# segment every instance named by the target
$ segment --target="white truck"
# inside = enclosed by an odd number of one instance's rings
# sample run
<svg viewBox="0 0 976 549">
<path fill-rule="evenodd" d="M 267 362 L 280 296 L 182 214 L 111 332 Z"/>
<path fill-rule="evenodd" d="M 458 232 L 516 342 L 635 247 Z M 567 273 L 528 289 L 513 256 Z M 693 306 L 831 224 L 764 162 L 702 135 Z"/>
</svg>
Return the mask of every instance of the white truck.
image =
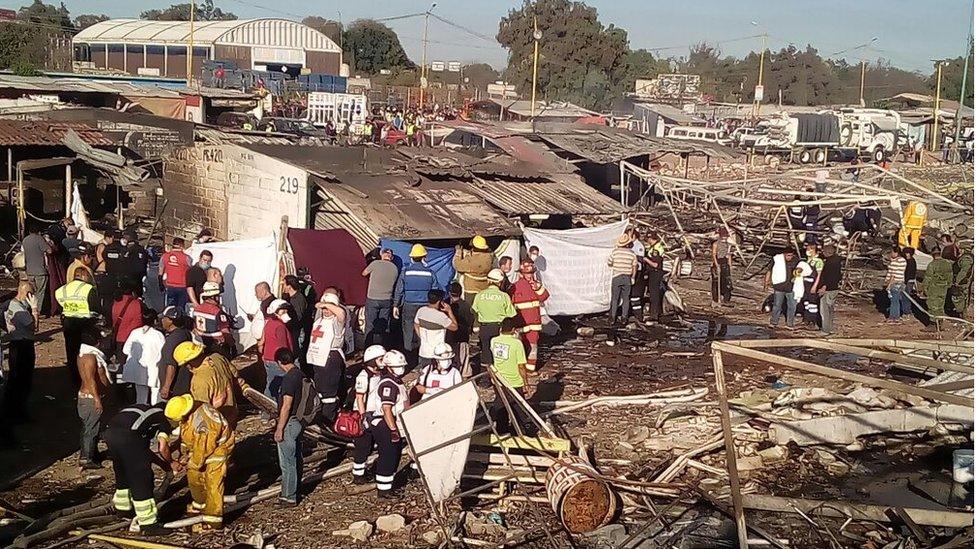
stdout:
<svg viewBox="0 0 976 549">
<path fill-rule="evenodd" d="M 897 112 L 877 109 L 842 108 L 835 110 L 826 110 L 815 113 L 793 114 L 782 113 L 760 123 L 753 138 L 742 140 L 743 145 L 767 156 L 785 156 L 804 164 L 825 162 L 832 153 L 848 157 L 853 156 L 866 157 L 878 162 L 895 153 L 900 143 L 900 117 Z"/>
<path fill-rule="evenodd" d="M 357 94 L 322 92 L 308 92 L 306 119 L 313 124 L 320 127 L 325 126 L 330 119 L 339 130 L 344 122 L 351 133 L 355 133 L 365 121 L 368 113 L 367 106 L 367 99 L 365 95 Z"/>
</svg>

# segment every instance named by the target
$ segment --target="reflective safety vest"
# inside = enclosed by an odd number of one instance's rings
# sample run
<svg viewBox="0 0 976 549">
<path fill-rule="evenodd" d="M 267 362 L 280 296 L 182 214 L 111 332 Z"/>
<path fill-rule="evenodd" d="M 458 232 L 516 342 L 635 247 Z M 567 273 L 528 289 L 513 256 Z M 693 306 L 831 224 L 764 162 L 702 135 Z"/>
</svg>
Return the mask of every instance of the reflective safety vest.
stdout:
<svg viewBox="0 0 976 549">
<path fill-rule="evenodd" d="M 74 280 L 57 289 L 55 293 L 55 298 L 61 306 L 63 310 L 63 316 L 71 318 L 91 318 L 94 313 L 90 309 L 88 300 L 90 292 L 95 289 L 92 285 L 80 280 Z"/>
<path fill-rule="evenodd" d="M 927 216 L 927 207 L 923 203 L 913 201 L 908 204 L 904 211 L 902 223 L 904 228 L 913 229 L 922 229 L 925 224 Z"/>
<path fill-rule="evenodd" d="M 373 127 L 369 124 L 363 124 L 361 128 L 361 134 L 364 136 L 371 136 Z"/>
<path fill-rule="evenodd" d="M 413 124 L 408 124 L 406 128 L 406 135 L 411 137 L 414 135 L 415 131 L 415 125 Z"/>
</svg>

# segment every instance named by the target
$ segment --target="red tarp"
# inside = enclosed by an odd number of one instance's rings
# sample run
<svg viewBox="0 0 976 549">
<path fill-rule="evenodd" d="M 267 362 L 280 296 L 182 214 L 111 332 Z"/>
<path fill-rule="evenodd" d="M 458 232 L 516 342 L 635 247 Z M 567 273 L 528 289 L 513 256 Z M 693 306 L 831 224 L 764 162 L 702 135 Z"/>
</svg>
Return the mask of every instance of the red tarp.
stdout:
<svg viewBox="0 0 976 549">
<path fill-rule="evenodd" d="M 296 269 L 306 266 L 312 276 L 319 296 L 326 287 L 333 286 L 341 289 L 346 305 L 365 305 L 367 279 L 360 275 L 365 268 L 365 257 L 355 238 L 345 230 L 339 229 L 327 230 L 293 229 L 289 228 L 287 235 L 288 241 L 293 251 Z"/>
</svg>

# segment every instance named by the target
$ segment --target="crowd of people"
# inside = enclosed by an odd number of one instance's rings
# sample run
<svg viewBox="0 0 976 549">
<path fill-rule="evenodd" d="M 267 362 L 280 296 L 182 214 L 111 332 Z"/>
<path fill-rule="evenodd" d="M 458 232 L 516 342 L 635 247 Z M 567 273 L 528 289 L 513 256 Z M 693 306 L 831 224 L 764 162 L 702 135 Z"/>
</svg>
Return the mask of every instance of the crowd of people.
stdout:
<svg viewBox="0 0 976 549">
<path fill-rule="evenodd" d="M 206 245 L 213 237 L 206 231 L 196 237 L 196 259 L 187 254 L 187 241 L 174 237 L 164 253 L 143 248 L 134 232 L 108 232 L 95 247 L 78 238 L 79 230 L 67 219 L 54 232 L 32 229 L 23 241 L 26 276 L 2 311 L 10 365 L 3 405 L 4 418 L 25 420 L 34 362 L 34 341 L 41 313 L 60 314 L 70 382 L 77 388 L 77 412 L 81 427 L 79 465 L 84 470 L 102 467 L 98 441 L 104 441 L 116 475 L 115 509 L 134 516 L 144 534 L 162 533 L 153 496 L 153 464 L 187 474 L 192 500 L 186 512 L 201 517 L 193 528 L 203 530 L 222 526 L 224 482 L 244 399 L 261 399 L 232 363 L 239 351 L 236 334 L 246 326 L 224 306 L 225 280 Z M 548 291 L 541 278 L 539 248 L 530 246 L 523 257 L 496 256 L 483 236 L 474 236 L 467 247 L 458 246 L 452 260 L 457 279 L 445 285 L 427 263 L 428 249 L 417 243 L 409 249 L 409 261 L 401 265 L 391 249 L 381 248 L 367 255 L 361 342 L 357 345 L 358 310 L 346 303 L 340 288 L 316 283 L 306 268 L 285 276 L 276 288 L 268 280 L 254 286 L 255 310 L 246 314 L 249 333 L 255 340 L 262 387 L 261 418 L 277 445 L 282 482 L 279 504 L 290 507 L 299 503 L 304 431 L 313 425 L 354 442 L 352 483 L 367 483 L 369 456 L 375 451 L 374 481 L 380 499 L 397 496 L 394 476 L 405 447 L 401 411 L 475 376 L 524 396 L 530 376 L 538 370 Z M 782 318 L 792 330 L 798 313 L 808 327 L 830 334 L 836 331 L 836 301 L 842 285 L 844 264 L 834 243 L 805 234 L 800 257 L 793 245 L 775 255 L 764 284 L 773 291 L 766 302 L 772 327 Z M 630 229 L 620 236 L 605 261 L 610 271 L 610 321 L 614 327 L 634 321 L 648 326 L 661 320 L 669 278 L 682 274 L 684 261 L 671 261 L 661 234 Z M 927 270 L 924 285 L 916 285 L 917 270 L 913 247 L 893 247 L 885 280 L 891 322 L 911 311 L 910 294 L 924 300 L 933 319 L 967 308 L 973 257 L 944 235 Z M 729 306 L 732 298 L 732 256 L 738 240 L 723 225 L 714 232 L 710 255 L 712 305 Z M 537 428 L 519 407 L 510 413 L 498 397 L 489 410 L 502 432 L 513 418 L 523 433 L 534 434 Z M 144 295 L 148 277 L 155 278 L 163 301 L 155 310 Z M 359 346 L 365 348 L 361 362 L 351 362 Z"/>
</svg>

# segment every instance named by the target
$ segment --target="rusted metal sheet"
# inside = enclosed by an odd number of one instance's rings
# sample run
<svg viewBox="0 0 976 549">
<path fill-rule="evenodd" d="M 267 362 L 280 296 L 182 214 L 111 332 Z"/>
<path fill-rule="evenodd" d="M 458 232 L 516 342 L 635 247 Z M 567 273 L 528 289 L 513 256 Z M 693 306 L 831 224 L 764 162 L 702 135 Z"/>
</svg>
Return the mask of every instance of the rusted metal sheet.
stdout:
<svg viewBox="0 0 976 549">
<path fill-rule="evenodd" d="M 565 174 L 555 177 L 554 181 L 518 181 L 479 179 L 472 185 L 476 192 L 490 204 L 508 215 L 556 214 L 585 215 L 616 214 L 622 211 L 620 204 L 583 183 L 576 174 Z"/>
<path fill-rule="evenodd" d="M 115 140 L 109 138 L 97 129 L 85 124 L 65 122 L 25 121 L 0 119 L 0 146 L 62 146 L 64 138 L 70 128 L 74 130 L 84 142 L 92 146 L 114 146 L 118 144 Z"/>
</svg>

